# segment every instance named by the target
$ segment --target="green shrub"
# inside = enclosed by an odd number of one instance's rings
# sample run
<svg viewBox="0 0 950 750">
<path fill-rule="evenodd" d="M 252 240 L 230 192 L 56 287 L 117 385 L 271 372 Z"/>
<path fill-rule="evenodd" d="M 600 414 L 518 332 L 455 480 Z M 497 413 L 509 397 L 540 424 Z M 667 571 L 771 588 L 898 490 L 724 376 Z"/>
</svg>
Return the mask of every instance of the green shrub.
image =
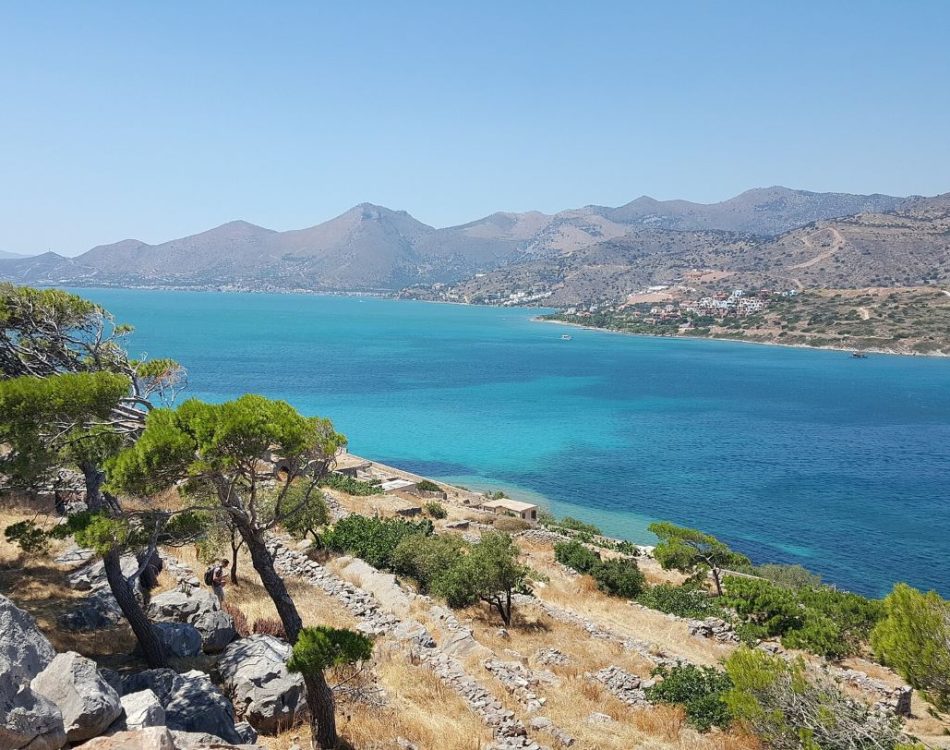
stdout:
<svg viewBox="0 0 950 750">
<path fill-rule="evenodd" d="M 727 577 L 725 583 L 727 592 L 722 602 L 734 608 L 747 626 L 741 630 L 743 639 L 780 637 L 785 647 L 802 649 L 832 659 L 837 659 L 858 652 L 882 614 L 882 603 L 853 593 L 838 591 L 825 586 L 791 589 L 762 579 L 739 577 Z"/>
<path fill-rule="evenodd" d="M 558 521 L 554 522 L 553 526 L 572 531 L 590 535 L 601 535 L 601 529 L 593 524 L 587 523 L 573 517 L 567 516 Z"/>
<path fill-rule="evenodd" d="M 594 567 L 591 573 L 601 591 L 610 595 L 632 599 L 636 598 L 642 591 L 645 585 L 645 578 L 634 560 L 616 559 L 603 560 Z"/>
<path fill-rule="evenodd" d="M 554 545 L 554 552 L 556 561 L 582 574 L 590 573 L 601 561 L 600 555 L 591 550 L 579 541 L 572 540 L 567 542 L 559 542 Z"/>
<path fill-rule="evenodd" d="M 924 593 L 904 584 L 898 584 L 883 601 L 885 615 L 872 632 L 871 642 L 875 652 L 884 662 L 896 669 L 909 684 L 920 690 L 941 710 L 950 710 L 950 603 L 934 592 Z"/>
<path fill-rule="evenodd" d="M 423 591 L 427 591 L 430 587 L 433 579 L 442 572 L 451 568 L 472 546 L 462 538 L 455 535 L 433 535 L 413 534 L 403 538 L 394 550 L 392 557 L 392 567 L 395 572 L 415 579 Z"/>
<path fill-rule="evenodd" d="M 658 667 L 653 674 L 664 679 L 646 690 L 646 697 L 652 702 L 676 704 L 684 706 L 688 722 L 697 729 L 704 732 L 715 726 L 726 728 L 731 722 L 731 714 L 723 699 L 726 692 L 732 688 L 732 683 L 728 675 L 711 667 L 702 667 L 686 664 L 668 668 Z"/>
<path fill-rule="evenodd" d="M 434 527 L 428 519 L 417 522 L 411 522 L 400 519 L 387 519 L 373 518 L 353 514 L 339 521 L 323 535 L 323 542 L 328 549 L 353 555 L 361 558 L 374 567 L 388 569 L 393 568 L 393 554 L 396 548 L 403 539 L 412 535 L 431 535 Z"/>
<path fill-rule="evenodd" d="M 424 507 L 425 512 L 431 517 L 435 519 L 442 519 L 446 518 L 448 514 L 447 511 L 442 504 L 436 501 L 426 502 Z"/>
<path fill-rule="evenodd" d="M 821 585 L 821 577 L 809 571 L 801 565 L 762 564 L 753 566 L 747 571 L 751 574 L 762 577 L 787 588 L 800 589 L 807 587 L 815 588 Z"/>
<path fill-rule="evenodd" d="M 803 661 L 790 662 L 757 649 L 743 647 L 734 652 L 726 661 L 726 671 L 733 685 L 723 698 L 733 717 L 772 750 L 855 750 L 862 748 L 881 750 L 898 750 L 903 739 L 900 720 L 896 717 L 872 710 L 867 704 L 849 699 L 829 678 L 808 672 Z"/>
<path fill-rule="evenodd" d="M 712 616 L 722 617 L 724 612 L 706 592 L 701 590 L 668 584 L 661 584 L 646 589 L 637 597 L 637 601 L 644 606 L 681 617 L 695 619 L 701 619 Z"/>
<path fill-rule="evenodd" d="M 442 488 L 437 484 L 427 479 L 424 479 L 418 482 L 416 486 L 418 490 L 428 492 L 442 492 Z"/>
<path fill-rule="evenodd" d="M 378 482 L 365 482 L 343 475 L 335 473 L 329 473 L 320 482 L 320 486 L 338 490 L 350 495 L 357 496 L 366 496 L 383 494 L 383 490 L 378 486 Z"/>
<path fill-rule="evenodd" d="M 372 654 L 373 643 L 367 636 L 350 630 L 322 626 L 302 628 L 297 641 L 294 645 L 291 657 L 287 663 L 288 671 L 306 674 L 315 674 L 329 668 L 368 660 Z"/>
</svg>

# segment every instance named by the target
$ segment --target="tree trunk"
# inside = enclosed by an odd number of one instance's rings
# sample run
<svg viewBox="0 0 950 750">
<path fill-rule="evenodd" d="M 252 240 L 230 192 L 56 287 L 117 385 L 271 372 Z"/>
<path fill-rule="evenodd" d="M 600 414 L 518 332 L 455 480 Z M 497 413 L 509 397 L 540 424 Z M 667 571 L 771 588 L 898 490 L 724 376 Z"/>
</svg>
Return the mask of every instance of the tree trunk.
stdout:
<svg viewBox="0 0 950 750">
<path fill-rule="evenodd" d="M 322 671 L 312 674 L 305 674 L 304 679 L 307 692 L 307 700 L 310 712 L 311 740 L 313 750 L 331 750 L 337 746 L 338 740 L 335 721 L 335 706 L 332 691 L 327 684 Z"/>
<path fill-rule="evenodd" d="M 104 558 L 104 568 L 111 591 L 137 639 L 146 661 L 151 668 L 167 667 L 167 661 L 161 641 L 156 637 L 149 620 L 139 603 L 131 586 L 121 571 L 121 555 L 119 549 L 111 549 Z"/>
<path fill-rule="evenodd" d="M 283 625 L 289 642 L 295 643 L 302 628 L 302 621 L 295 604 L 287 591 L 284 581 L 275 569 L 273 558 L 266 546 L 262 531 L 254 529 L 248 521 L 242 518 L 235 517 L 235 523 L 250 553 L 253 566 L 257 572 L 265 589 L 272 600 Z"/>
<path fill-rule="evenodd" d="M 110 590 L 134 633 L 147 663 L 153 668 L 168 667 L 162 644 L 153 630 L 150 622 L 132 588 L 121 571 L 121 550 L 114 548 L 103 557 L 103 564 Z M 112 516 L 119 510 L 118 501 L 101 491 L 105 478 L 104 472 L 97 466 L 84 462 L 80 467 L 85 479 L 87 508 L 94 513 L 104 510 Z"/>
<path fill-rule="evenodd" d="M 720 577 L 720 571 L 716 568 L 712 566 L 711 570 L 718 597 L 723 597 L 723 592 Z"/>
<path fill-rule="evenodd" d="M 264 532 L 253 527 L 244 517 L 233 516 L 235 524 L 249 550 L 253 565 L 276 608 L 289 642 L 295 644 L 302 628 L 302 621 L 295 604 L 288 592 L 282 578 L 275 569 L 273 558 L 264 541 Z M 335 708 L 333 695 L 321 671 L 311 674 L 304 673 L 314 748 L 329 750 L 336 747 L 338 740 L 335 722 Z"/>
<path fill-rule="evenodd" d="M 239 582 L 237 570 L 238 570 L 238 561 L 239 551 L 243 541 L 239 535 L 235 538 L 236 532 L 232 529 L 231 546 L 232 555 L 230 576 L 232 584 L 237 585 Z"/>
</svg>

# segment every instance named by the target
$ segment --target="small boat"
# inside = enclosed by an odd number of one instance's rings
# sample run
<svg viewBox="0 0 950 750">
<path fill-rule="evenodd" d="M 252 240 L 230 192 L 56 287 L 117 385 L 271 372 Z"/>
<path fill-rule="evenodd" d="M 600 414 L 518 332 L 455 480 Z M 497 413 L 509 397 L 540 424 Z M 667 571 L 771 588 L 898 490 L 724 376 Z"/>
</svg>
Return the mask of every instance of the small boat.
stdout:
<svg viewBox="0 0 950 750">
<path fill-rule="evenodd" d="M 562 334 L 560 338 L 567 341 L 572 340 L 572 336 L 568 334 Z"/>
<path fill-rule="evenodd" d="M 866 353 L 858 351 L 854 351 L 851 355 L 852 358 L 861 359 L 865 359 L 869 356 Z"/>
</svg>

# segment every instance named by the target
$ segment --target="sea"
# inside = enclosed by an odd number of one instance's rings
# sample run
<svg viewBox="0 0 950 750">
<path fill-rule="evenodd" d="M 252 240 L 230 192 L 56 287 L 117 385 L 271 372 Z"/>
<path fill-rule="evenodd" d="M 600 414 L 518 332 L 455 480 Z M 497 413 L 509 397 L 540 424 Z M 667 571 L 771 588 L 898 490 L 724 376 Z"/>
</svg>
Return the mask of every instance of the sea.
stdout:
<svg viewBox="0 0 950 750">
<path fill-rule="evenodd" d="M 661 519 L 711 532 L 758 562 L 799 563 L 822 575 L 826 582 L 867 595 L 882 596 L 898 581 L 950 595 L 950 359 L 877 355 L 855 360 L 846 353 L 712 341 L 631 336 L 538 322 L 536 309 L 478 307 L 371 298 L 303 295 L 84 289 L 75 291 L 100 303 L 136 330 L 127 344 L 135 356 L 174 357 L 188 369 L 188 385 L 182 396 L 222 402 L 250 391 L 289 402 L 305 414 L 330 417 L 356 454 L 477 490 L 497 490 L 597 525 L 610 535 L 650 544 L 649 522 Z"/>
</svg>

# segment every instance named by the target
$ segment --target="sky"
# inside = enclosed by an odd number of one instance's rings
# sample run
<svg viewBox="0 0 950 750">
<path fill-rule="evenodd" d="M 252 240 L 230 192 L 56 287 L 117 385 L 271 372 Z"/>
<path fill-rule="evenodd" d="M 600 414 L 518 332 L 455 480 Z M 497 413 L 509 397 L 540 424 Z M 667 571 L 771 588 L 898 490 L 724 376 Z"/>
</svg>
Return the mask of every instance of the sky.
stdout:
<svg viewBox="0 0 950 750">
<path fill-rule="evenodd" d="M 950 2 L 583 2 L 268 2 L 164 0 L 160 3 L 5 0 L 0 6 L 0 250 L 27 253 L 53 250 L 69 255 L 128 237 L 156 244 L 240 218 L 277 230 L 312 226 L 366 201 L 404 210 L 434 227 L 463 223 L 499 210 L 551 212 L 589 204 L 620 205 L 642 195 L 713 203 L 752 187 L 778 185 L 820 191 L 932 195 L 950 190 Z"/>
</svg>

